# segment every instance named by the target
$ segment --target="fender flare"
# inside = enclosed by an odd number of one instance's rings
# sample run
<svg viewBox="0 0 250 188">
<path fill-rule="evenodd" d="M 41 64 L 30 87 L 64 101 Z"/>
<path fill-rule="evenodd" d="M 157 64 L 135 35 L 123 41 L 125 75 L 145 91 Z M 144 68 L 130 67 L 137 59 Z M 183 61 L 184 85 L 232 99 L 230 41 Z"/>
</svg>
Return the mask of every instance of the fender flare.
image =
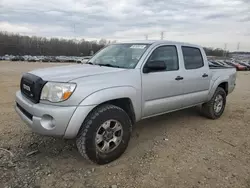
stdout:
<svg viewBox="0 0 250 188">
<path fill-rule="evenodd" d="M 86 97 L 80 102 L 79 106 L 96 106 L 106 102 L 109 101 L 117 99 L 125 98 L 129 98 L 131 101 L 133 109 L 134 109 L 136 121 L 137 120 L 141 118 L 141 97 L 140 95 L 134 87 L 128 86 L 118 86 L 116 87 L 112 87 L 99 90 L 92 93 Z"/>
<path fill-rule="evenodd" d="M 218 77 L 213 83 L 210 88 L 210 90 L 208 96 L 208 101 L 212 98 L 216 90 L 221 83 L 227 82 L 228 84 L 228 81 L 229 77 L 222 77 L 224 78 Z"/>
<path fill-rule="evenodd" d="M 135 112 L 136 120 L 139 120 L 141 117 L 141 102 L 140 93 L 138 93 L 136 89 L 130 86 L 121 86 L 117 87 L 112 87 L 99 90 L 92 93 L 85 97 L 80 103 L 74 113 L 65 132 L 64 137 L 65 138 L 74 138 L 77 134 L 83 122 L 88 115 L 93 109 L 99 105 L 108 101 L 109 101 L 122 98 L 128 98 L 130 99 Z"/>
</svg>

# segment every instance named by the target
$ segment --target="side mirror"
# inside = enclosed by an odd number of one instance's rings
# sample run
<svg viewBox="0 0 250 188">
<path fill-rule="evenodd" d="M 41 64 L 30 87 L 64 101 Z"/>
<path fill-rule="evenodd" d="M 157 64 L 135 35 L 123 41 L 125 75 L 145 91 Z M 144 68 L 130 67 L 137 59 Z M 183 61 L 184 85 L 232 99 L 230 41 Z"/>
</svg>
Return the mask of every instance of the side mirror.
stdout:
<svg viewBox="0 0 250 188">
<path fill-rule="evenodd" d="M 143 73 L 155 72 L 162 71 L 166 70 L 167 69 L 166 65 L 164 61 L 148 61 L 145 65 L 143 69 Z"/>
</svg>

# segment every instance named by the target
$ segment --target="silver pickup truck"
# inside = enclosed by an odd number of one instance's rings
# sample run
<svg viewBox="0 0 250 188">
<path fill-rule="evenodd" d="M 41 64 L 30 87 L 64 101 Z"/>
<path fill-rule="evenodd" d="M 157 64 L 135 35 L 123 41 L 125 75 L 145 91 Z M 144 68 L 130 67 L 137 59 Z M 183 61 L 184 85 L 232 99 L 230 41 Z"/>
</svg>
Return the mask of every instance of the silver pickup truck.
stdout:
<svg viewBox="0 0 250 188">
<path fill-rule="evenodd" d="M 226 104 L 226 96 L 235 89 L 236 73 L 235 68 L 221 67 L 209 67 L 206 55 L 202 47 L 184 43 L 164 41 L 139 41 L 114 44 L 108 46 L 101 50 L 85 64 L 63 66 L 36 70 L 23 74 L 20 85 L 20 90 L 16 94 L 16 111 L 34 132 L 44 135 L 57 136 L 69 139 L 76 138 L 77 149 L 85 158 L 98 164 L 106 164 L 118 158 L 126 149 L 129 142 L 133 125 L 139 120 L 201 104 L 203 114 L 208 118 L 217 119 L 222 115 Z"/>
</svg>

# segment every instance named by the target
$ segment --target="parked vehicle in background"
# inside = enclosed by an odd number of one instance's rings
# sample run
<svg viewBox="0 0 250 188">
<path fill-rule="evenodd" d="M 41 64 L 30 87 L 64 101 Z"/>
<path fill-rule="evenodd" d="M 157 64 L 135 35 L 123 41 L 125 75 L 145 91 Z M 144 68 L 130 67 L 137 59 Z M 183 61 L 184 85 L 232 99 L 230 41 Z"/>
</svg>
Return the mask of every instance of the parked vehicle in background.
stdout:
<svg viewBox="0 0 250 188">
<path fill-rule="evenodd" d="M 90 56 L 81 57 L 73 56 L 45 56 L 39 55 L 41 56 L 34 56 L 28 55 L 20 56 L 6 55 L 1 57 L 0 56 L 0 60 L 13 61 L 20 61 L 37 62 L 64 62 L 81 63 L 85 63 L 92 57 Z"/>
<path fill-rule="evenodd" d="M 242 63 L 249 65 L 250 65 L 250 59 L 249 61 L 247 60 L 243 60 Z"/>
<path fill-rule="evenodd" d="M 91 57 L 92 56 L 85 56 L 87 57 L 83 57 L 81 60 L 81 63 L 87 63 L 88 61 Z"/>
<path fill-rule="evenodd" d="M 67 61 L 70 62 L 76 62 L 76 60 L 72 58 L 71 58 Z"/>
<path fill-rule="evenodd" d="M 15 57 L 11 55 L 6 55 L 2 57 L 2 59 L 7 61 L 11 61 L 12 57 L 13 58 Z"/>
<path fill-rule="evenodd" d="M 237 63 L 243 66 L 246 66 L 247 70 L 250 70 L 250 65 L 246 63 L 241 61 L 237 61 Z"/>
<path fill-rule="evenodd" d="M 240 64 L 236 64 L 238 72 L 239 71 L 245 71 L 249 69 L 245 66 Z"/>
<path fill-rule="evenodd" d="M 28 62 L 37 62 L 38 60 L 35 56 L 31 56 L 28 58 Z"/>
<path fill-rule="evenodd" d="M 233 62 L 225 61 L 227 64 L 232 66 L 236 68 L 238 72 L 239 71 L 243 71 L 247 70 L 247 67 L 242 65 L 238 63 Z"/>
<path fill-rule="evenodd" d="M 221 65 L 213 61 L 208 61 L 209 67 L 221 67 Z"/>
<path fill-rule="evenodd" d="M 42 61 L 43 62 L 51 62 L 52 59 L 48 56 L 47 56 L 43 58 Z"/>
<path fill-rule="evenodd" d="M 68 61 L 70 58 L 71 57 L 63 56 L 57 56 L 56 59 L 60 61 L 58 62 L 68 62 Z"/>
<path fill-rule="evenodd" d="M 82 156 L 98 164 L 106 164 L 120 157 L 128 146 L 133 126 L 137 121 L 162 114 L 194 106 L 201 105 L 203 114 L 210 119 L 217 119 L 224 113 L 227 97 L 235 88 L 236 72 L 235 68 L 215 67 L 210 68 L 203 48 L 199 46 L 183 43 L 164 41 L 150 41 L 145 41 L 110 44 L 96 54 L 85 64 L 49 68 L 32 71 L 23 75 L 20 84 L 21 91 L 16 92 L 16 111 L 34 132 L 45 135 L 56 136 L 67 138 L 76 138 L 77 147 Z"/>
<path fill-rule="evenodd" d="M 58 60 L 57 58 L 58 57 L 51 57 L 51 62 L 60 62 L 59 58 Z"/>
<path fill-rule="evenodd" d="M 28 60 L 30 56 L 26 55 L 23 56 L 24 60 L 24 61 L 28 61 Z"/>
<path fill-rule="evenodd" d="M 80 59 L 76 59 L 76 63 L 80 64 L 81 62 L 82 64 L 82 60 Z"/>
<path fill-rule="evenodd" d="M 16 56 L 12 58 L 11 61 L 24 61 L 25 59 L 21 56 Z"/>
<path fill-rule="evenodd" d="M 217 60 L 216 62 L 225 67 L 231 67 L 233 66 L 229 65 L 222 60 Z"/>
</svg>

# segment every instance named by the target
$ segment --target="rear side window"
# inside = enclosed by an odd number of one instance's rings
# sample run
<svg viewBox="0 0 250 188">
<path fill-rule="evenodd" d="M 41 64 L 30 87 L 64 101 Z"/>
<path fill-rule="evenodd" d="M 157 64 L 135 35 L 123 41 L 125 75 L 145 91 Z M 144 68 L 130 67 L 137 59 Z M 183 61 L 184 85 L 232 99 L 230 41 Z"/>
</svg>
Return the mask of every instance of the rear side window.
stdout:
<svg viewBox="0 0 250 188">
<path fill-rule="evenodd" d="M 188 47 L 182 46 L 182 49 L 184 61 L 185 69 L 197 69 L 203 67 L 204 65 L 203 59 L 200 49 L 192 47 Z"/>
</svg>

